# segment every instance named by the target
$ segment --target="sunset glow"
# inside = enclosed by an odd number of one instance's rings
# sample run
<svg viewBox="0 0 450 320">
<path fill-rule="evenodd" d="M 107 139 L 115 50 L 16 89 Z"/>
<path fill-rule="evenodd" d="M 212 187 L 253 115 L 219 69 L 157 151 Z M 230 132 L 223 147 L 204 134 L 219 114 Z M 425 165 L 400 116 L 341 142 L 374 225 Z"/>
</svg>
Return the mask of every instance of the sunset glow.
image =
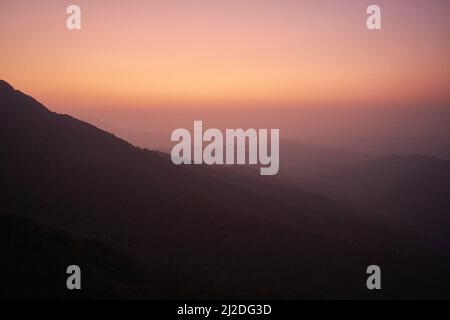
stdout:
<svg viewBox="0 0 450 320">
<path fill-rule="evenodd" d="M 449 86 L 450 21 L 448 15 L 450 8 L 448 1 L 378 1 L 383 10 L 383 29 L 373 33 L 365 27 L 367 1 L 267 1 L 126 1 L 76 1 L 82 10 L 82 31 L 69 31 L 65 27 L 67 1 L 8 1 L 2 1 L 0 13 L 1 77 L 28 92 L 54 108 L 113 107 L 191 106 L 289 106 L 340 105 L 363 106 L 368 104 L 403 105 L 430 102 L 441 105 L 450 101 Z"/>
</svg>

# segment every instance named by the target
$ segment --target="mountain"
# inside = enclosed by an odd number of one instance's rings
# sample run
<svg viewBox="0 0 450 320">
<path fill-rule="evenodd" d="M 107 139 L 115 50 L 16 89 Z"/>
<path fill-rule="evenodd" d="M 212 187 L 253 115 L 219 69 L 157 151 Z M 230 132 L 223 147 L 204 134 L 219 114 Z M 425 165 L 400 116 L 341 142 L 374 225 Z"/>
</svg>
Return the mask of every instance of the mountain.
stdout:
<svg viewBox="0 0 450 320">
<path fill-rule="evenodd" d="M 346 164 L 338 168 L 328 169 L 310 176 L 311 180 L 319 181 L 324 188 L 318 188 L 314 190 L 328 194 L 331 197 L 348 203 L 352 203 L 366 211 L 375 212 L 379 220 L 389 224 L 405 227 L 435 239 L 439 237 L 443 241 L 449 242 L 448 233 L 450 229 L 450 161 L 429 156 L 417 155 L 409 156 L 390 156 L 377 159 Z"/>
<path fill-rule="evenodd" d="M 0 299 L 99 299 L 126 299 L 152 296 L 147 292 L 141 285 L 152 280 L 145 274 L 145 270 L 136 269 L 136 262 L 106 244 L 93 239 L 75 239 L 59 229 L 45 227 L 15 215 L 0 215 L 0 250 L 2 254 L 2 262 L 0 266 L 0 277 L 2 284 L 0 288 Z M 81 287 L 82 291 L 69 291 L 66 287 L 66 268 L 75 261 L 83 267 Z"/>
<path fill-rule="evenodd" d="M 424 132 L 416 136 L 412 135 L 392 135 L 384 137 L 371 137 L 361 138 L 354 141 L 351 141 L 346 145 L 353 150 L 364 153 L 368 153 L 378 157 L 381 157 L 392 154 L 406 156 L 416 154 L 430 156 L 450 160 L 450 146 L 448 142 L 450 139 L 450 134 L 448 126 L 447 126 L 446 130 L 441 130 L 436 133 L 432 134 Z M 441 122 L 444 123 L 448 117 L 448 110 L 441 115 Z M 411 129 L 415 127 L 410 124 Z M 424 115 L 422 118 L 426 118 Z"/>
<path fill-rule="evenodd" d="M 437 247 L 415 234 L 374 222 L 344 205 L 321 195 L 305 191 L 273 177 L 260 177 L 247 168 L 191 166 L 173 166 L 168 155 L 135 147 L 111 134 L 69 116 L 54 113 L 32 98 L 2 82 L 0 86 L 0 198 L 0 214 L 14 214 L 54 228 L 60 228 L 77 237 L 95 238 L 113 245 L 119 250 L 133 256 L 154 280 L 144 284 L 147 292 L 158 298 L 184 297 L 189 298 L 274 298 L 336 297 L 340 298 L 435 297 L 449 296 L 448 285 L 428 275 L 438 271 L 443 277 L 449 273 L 450 260 L 447 247 Z M 365 287 L 367 265 L 380 264 L 385 272 L 383 278 L 389 285 L 380 293 L 368 291 Z M 6 252 L 4 259 L 10 259 L 11 252 Z M 10 276 L 17 277 L 12 269 Z"/>
</svg>

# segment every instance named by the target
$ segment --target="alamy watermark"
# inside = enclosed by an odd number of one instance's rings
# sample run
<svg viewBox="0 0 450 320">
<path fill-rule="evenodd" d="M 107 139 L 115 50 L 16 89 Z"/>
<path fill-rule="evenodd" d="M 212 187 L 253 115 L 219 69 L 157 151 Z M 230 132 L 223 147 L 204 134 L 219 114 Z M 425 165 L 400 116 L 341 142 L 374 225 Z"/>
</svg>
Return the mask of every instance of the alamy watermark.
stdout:
<svg viewBox="0 0 450 320">
<path fill-rule="evenodd" d="M 69 275 L 66 281 L 66 285 L 68 290 L 81 290 L 81 268 L 77 265 L 71 265 L 67 267 L 66 272 Z"/>
<path fill-rule="evenodd" d="M 372 290 L 381 290 L 381 268 L 377 265 L 371 265 L 367 267 L 366 272 L 369 276 L 367 279 L 366 283 L 367 289 Z"/>
<path fill-rule="evenodd" d="M 261 165 L 260 172 L 261 175 L 276 175 L 279 170 L 279 129 L 270 129 L 270 134 L 268 129 L 226 129 L 224 135 L 220 129 L 210 128 L 203 132 L 203 121 L 194 121 L 193 136 L 188 129 L 180 128 L 173 131 L 171 137 L 171 142 L 179 142 L 172 148 L 171 155 L 172 162 L 177 165 L 185 164 L 230 165 L 238 164 Z"/>
<path fill-rule="evenodd" d="M 70 15 L 68 16 L 66 22 L 66 26 L 68 30 L 81 30 L 81 8 L 77 5 L 71 5 L 67 7 L 66 12 L 66 13 Z"/>
<path fill-rule="evenodd" d="M 366 25 L 369 30 L 381 30 L 381 8 L 377 5 L 370 5 L 369 7 L 368 5 L 366 12 L 369 16 L 366 21 Z"/>
</svg>

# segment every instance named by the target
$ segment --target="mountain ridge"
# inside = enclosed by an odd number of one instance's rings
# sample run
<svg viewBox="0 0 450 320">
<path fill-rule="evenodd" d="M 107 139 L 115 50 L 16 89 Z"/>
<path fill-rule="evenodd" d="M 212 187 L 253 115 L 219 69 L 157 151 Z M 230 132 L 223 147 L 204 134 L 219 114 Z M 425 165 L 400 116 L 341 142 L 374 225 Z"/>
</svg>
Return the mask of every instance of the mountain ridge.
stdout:
<svg viewBox="0 0 450 320">
<path fill-rule="evenodd" d="M 160 284 L 156 289 L 160 297 L 209 298 L 233 298 L 370 297 L 359 276 L 373 259 L 390 269 L 391 287 L 383 292 L 383 296 L 419 296 L 430 293 L 444 294 L 445 285 L 432 279 L 418 286 L 391 275 L 405 273 L 403 265 L 415 262 L 419 254 L 447 261 L 440 248 L 433 248 L 412 235 L 365 220 L 344 205 L 326 197 L 286 185 L 274 179 L 264 179 L 224 168 L 174 166 L 167 155 L 135 147 L 111 134 L 71 117 L 40 109 L 37 101 L 17 93 L 9 95 L 0 95 L 0 144 L 2 151 L 0 162 L 0 214 L 16 214 L 78 234 L 103 239 L 139 256 L 145 263 L 149 273 L 156 276 Z M 423 260 L 425 271 L 430 270 L 429 260 Z"/>
</svg>

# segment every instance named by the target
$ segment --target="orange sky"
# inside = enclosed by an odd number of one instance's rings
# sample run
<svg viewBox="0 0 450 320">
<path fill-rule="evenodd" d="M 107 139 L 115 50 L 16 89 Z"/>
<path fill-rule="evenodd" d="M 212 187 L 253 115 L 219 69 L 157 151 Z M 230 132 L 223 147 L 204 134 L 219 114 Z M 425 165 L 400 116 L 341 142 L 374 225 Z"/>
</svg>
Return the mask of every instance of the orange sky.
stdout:
<svg viewBox="0 0 450 320">
<path fill-rule="evenodd" d="M 2 0 L 0 14 L 0 77 L 19 89 L 32 95 L 55 110 L 97 107 L 207 106 L 288 106 L 343 105 L 360 106 L 369 105 L 450 104 L 450 2 L 446 0 L 370 1 L 314 1 L 218 0 L 102 1 L 96 0 L 54 1 L 44 0 L 38 1 Z M 365 24 L 367 4 L 376 3 L 382 7 L 382 31 L 367 31 Z M 70 31 L 65 28 L 66 7 L 74 2 L 82 8 L 82 31 Z"/>
</svg>

